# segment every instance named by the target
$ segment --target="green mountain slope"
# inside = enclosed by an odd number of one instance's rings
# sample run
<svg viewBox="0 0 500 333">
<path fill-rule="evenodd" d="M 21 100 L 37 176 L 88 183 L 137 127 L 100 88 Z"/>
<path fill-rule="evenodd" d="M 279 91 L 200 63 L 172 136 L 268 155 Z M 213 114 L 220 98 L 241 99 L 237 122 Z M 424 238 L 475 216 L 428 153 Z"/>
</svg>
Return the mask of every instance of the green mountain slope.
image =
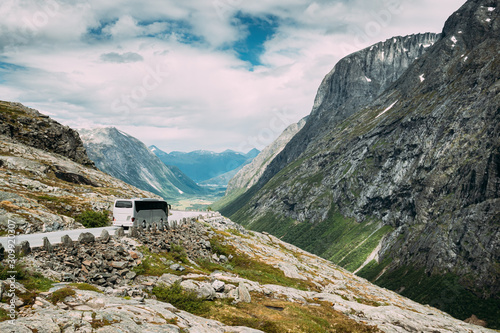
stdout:
<svg viewBox="0 0 500 333">
<path fill-rule="evenodd" d="M 500 198 L 500 27 L 498 1 L 469 1 L 447 20 L 440 39 L 377 98 L 347 117 L 307 126 L 298 135 L 307 138 L 308 128 L 314 128 L 321 136 L 309 133 L 312 138 L 298 156 L 293 156 L 293 147 L 276 157 L 285 167 L 270 166 L 266 172 L 272 175 L 229 204 L 222 212 L 237 221 L 256 230 L 264 230 L 334 261 L 353 271 L 362 267 L 358 274 L 422 302 L 431 303 L 462 319 L 474 314 L 488 321 L 491 327 L 500 327 Z M 311 116 L 309 121 L 335 118 L 339 107 L 331 103 L 315 110 L 322 117 Z M 339 90 L 330 87 L 330 95 Z"/>
</svg>

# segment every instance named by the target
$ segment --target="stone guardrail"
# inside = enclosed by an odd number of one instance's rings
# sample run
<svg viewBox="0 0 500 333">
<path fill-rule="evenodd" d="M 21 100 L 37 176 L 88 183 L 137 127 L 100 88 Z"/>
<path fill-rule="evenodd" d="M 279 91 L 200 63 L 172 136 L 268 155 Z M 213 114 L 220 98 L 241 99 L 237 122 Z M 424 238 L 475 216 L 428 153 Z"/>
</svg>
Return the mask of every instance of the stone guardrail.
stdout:
<svg viewBox="0 0 500 333">
<path fill-rule="evenodd" d="M 128 235 L 133 238 L 137 238 L 139 234 L 145 231 L 154 232 L 168 230 L 174 230 L 197 221 L 211 221 L 222 222 L 225 218 L 218 212 L 209 212 L 206 214 L 201 214 L 196 217 L 188 217 L 177 220 L 168 221 L 163 225 L 147 225 L 145 228 L 141 226 L 137 227 L 131 227 L 129 230 Z M 31 246 L 28 240 L 24 240 L 15 246 L 15 256 L 22 256 L 30 254 L 32 252 L 32 248 L 37 248 L 40 246 Z M 79 236 L 77 243 L 88 243 L 90 238 L 96 239 L 94 235 L 88 232 L 82 232 Z M 51 244 L 47 237 L 42 237 L 43 244 L 41 248 L 49 253 L 53 252 L 53 244 Z M 61 244 L 64 246 L 74 242 L 68 235 L 61 236 Z M 120 238 L 125 236 L 124 228 L 120 227 L 115 230 L 114 237 Z M 0 246 L 0 260 L 4 260 L 6 250 L 1 243 Z M 101 234 L 100 238 L 106 238 L 110 236 L 106 229 Z"/>
</svg>

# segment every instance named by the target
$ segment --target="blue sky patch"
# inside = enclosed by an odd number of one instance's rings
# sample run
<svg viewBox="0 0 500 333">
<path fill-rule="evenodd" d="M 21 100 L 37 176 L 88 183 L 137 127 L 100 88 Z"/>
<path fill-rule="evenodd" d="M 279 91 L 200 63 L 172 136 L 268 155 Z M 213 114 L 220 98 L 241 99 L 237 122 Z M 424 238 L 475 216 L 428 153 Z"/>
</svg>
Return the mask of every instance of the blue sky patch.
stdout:
<svg viewBox="0 0 500 333">
<path fill-rule="evenodd" d="M 103 32 L 103 28 L 104 29 L 108 26 L 114 24 L 119 20 L 117 19 L 112 19 L 114 20 L 105 21 L 101 21 L 99 26 L 95 27 L 91 27 L 87 29 L 87 33 L 82 37 L 83 40 L 88 41 L 106 41 L 110 39 L 111 39 L 111 35 Z"/>
<path fill-rule="evenodd" d="M 26 70 L 27 68 L 28 67 L 20 66 L 6 62 L 0 60 L 0 83 L 4 83 L 8 81 L 5 78 L 8 74 L 19 71 Z"/>
<path fill-rule="evenodd" d="M 238 25 L 238 28 L 246 30 L 247 33 L 245 38 L 237 42 L 233 45 L 234 50 L 236 51 L 240 59 L 249 62 L 254 66 L 262 65 L 260 57 L 265 51 L 264 44 L 267 40 L 271 39 L 279 26 L 279 21 L 278 17 L 270 15 L 263 17 L 257 17 L 244 14 L 240 12 L 235 17 L 235 21 L 234 25 Z"/>
</svg>

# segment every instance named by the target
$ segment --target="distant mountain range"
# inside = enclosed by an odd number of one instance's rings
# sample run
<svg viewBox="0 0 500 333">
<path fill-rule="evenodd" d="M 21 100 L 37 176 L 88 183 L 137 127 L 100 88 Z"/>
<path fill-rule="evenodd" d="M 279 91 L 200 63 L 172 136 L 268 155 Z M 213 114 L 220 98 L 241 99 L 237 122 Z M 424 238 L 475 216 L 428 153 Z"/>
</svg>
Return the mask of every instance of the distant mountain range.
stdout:
<svg viewBox="0 0 500 333">
<path fill-rule="evenodd" d="M 229 181 L 227 189 L 227 194 L 238 190 L 251 188 L 259 179 L 273 159 L 281 152 L 288 143 L 304 126 L 308 117 L 305 117 L 297 123 L 290 125 L 284 130 L 280 136 L 258 154 L 258 156 L 253 159 L 252 162 L 242 167 L 240 171 Z"/>
<path fill-rule="evenodd" d="M 227 150 L 221 153 L 212 152 L 212 151 L 199 150 L 191 152 L 182 152 L 174 151 L 170 153 L 166 153 L 157 147 L 153 145 L 148 148 L 167 166 L 175 166 L 197 183 L 224 185 L 225 186 L 229 180 L 240 168 L 249 163 L 261 152 L 255 148 L 246 153 L 242 153 L 231 150 Z"/>
<path fill-rule="evenodd" d="M 86 129 L 78 130 L 85 147 L 90 158 L 100 170 L 139 188 L 159 195 L 168 200 L 180 198 L 190 195 L 202 194 L 204 190 L 175 166 L 167 166 L 160 161 L 158 157 L 149 150 L 146 145 L 137 139 L 113 127 L 108 128 Z"/>
</svg>

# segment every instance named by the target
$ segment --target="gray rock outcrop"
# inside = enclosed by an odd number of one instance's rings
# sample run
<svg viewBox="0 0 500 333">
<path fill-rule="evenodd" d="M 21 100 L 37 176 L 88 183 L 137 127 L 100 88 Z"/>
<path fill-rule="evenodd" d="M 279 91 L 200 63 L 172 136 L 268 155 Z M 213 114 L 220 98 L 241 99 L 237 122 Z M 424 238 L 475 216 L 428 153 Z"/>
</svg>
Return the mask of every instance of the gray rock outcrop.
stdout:
<svg viewBox="0 0 500 333">
<path fill-rule="evenodd" d="M 85 166 L 94 167 L 94 163 L 87 156 L 86 151 L 80 138 L 77 131 L 62 125 L 34 109 L 28 108 L 19 103 L 6 102 L 0 101 L 0 131 L 0 135 L 4 135 L 26 145 L 59 154 Z"/>
</svg>

